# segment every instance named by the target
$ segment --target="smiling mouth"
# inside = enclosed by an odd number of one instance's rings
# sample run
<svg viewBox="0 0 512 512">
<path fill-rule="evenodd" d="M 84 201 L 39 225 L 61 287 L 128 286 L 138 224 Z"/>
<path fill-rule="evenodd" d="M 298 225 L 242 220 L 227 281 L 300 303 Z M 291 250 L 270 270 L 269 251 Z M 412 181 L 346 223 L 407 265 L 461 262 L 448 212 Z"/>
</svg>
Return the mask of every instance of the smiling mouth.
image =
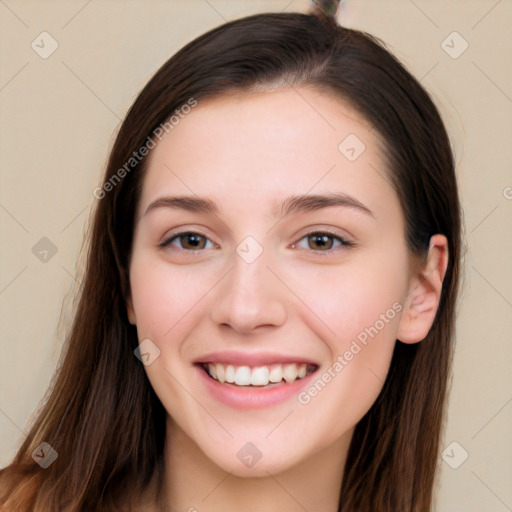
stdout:
<svg viewBox="0 0 512 512">
<path fill-rule="evenodd" d="M 282 384 L 290 384 L 305 377 L 309 374 L 317 370 L 317 366 L 304 363 L 280 364 L 264 365 L 255 367 L 216 363 L 199 363 L 209 377 L 223 384 L 230 384 L 235 386 L 248 387 L 259 387 Z"/>
</svg>

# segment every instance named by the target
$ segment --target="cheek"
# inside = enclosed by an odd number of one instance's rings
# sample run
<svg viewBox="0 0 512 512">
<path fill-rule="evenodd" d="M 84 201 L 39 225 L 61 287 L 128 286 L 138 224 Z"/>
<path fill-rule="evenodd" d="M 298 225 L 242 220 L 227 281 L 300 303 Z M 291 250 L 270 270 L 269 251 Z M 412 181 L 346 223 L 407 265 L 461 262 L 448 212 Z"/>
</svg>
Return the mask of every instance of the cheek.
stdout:
<svg viewBox="0 0 512 512">
<path fill-rule="evenodd" d="M 163 343 L 166 337 L 170 338 L 173 330 L 177 327 L 180 320 L 188 314 L 200 300 L 203 290 L 198 289 L 194 271 L 184 266 L 172 268 L 164 262 L 152 260 L 145 261 L 141 258 L 133 261 L 130 271 L 130 281 L 133 305 L 136 317 L 139 339 L 150 338 Z"/>
<path fill-rule="evenodd" d="M 402 306 L 393 293 L 379 293 L 370 286 L 366 287 L 360 282 L 353 292 L 344 294 L 331 311 L 332 315 L 326 315 L 326 321 L 334 332 L 326 336 L 323 340 L 329 351 L 330 359 L 321 368 L 319 373 L 308 388 L 298 396 L 299 404 L 306 404 L 306 410 L 314 411 L 314 416 L 322 419 L 323 423 L 332 426 L 327 438 L 332 440 L 337 436 L 355 426 L 375 402 L 385 382 L 396 342 L 396 337 Z M 325 302 L 324 312 L 331 306 Z"/>
<path fill-rule="evenodd" d="M 352 340 L 360 336 L 363 342 L 366 330 L 376 326 L 381 340 L 389 339 L 390 343 L 394 343 L 399 321 L 403 298 L 407 289 L 407 260 L 406 253 L 387 253 L 383 251 L 373 251 L 372 254 L 356 254 L 343 265 L 304 265 L 291 271 L 285 278 L 297 295 L 307 307 L 304 311 L 304 317 L 313 329 L 322 333 L 329 344 L 333 357 L 345 351 Z"/>
<path fill-rule="evenodd" d="M 153 257 L 146 258 L 140 253 L 134 257 L 130 271 L 130 280 L 133 305 L 136 317 L 138 341 L 149 339 L 159 348 L 159 355 L 152 363 L 144 368 L 152 387 L 167 411 L 194 411 L 194 407 L 189 401 L 189 396 L 183 392 L 180 382 L 186 382 L 188 368 L 181 364 L 182 341 L 189 329 L 205 290 L 197 286 L 201 281 L 199 273 L 186 266 L 171 266 L 164 261 L 159 261 Z M 181 419 L 187 429 L 191 429 L 186 417 Z"/>
<path fill-rule="evenodd" d="M 301 403 L 315 402 L 326 418 L 332 417 L 332 422 L 338 422 L 341 409 L 347 421 L 361 418 L 373 404 L 383 386 L 389 367 L 396 341 L 396 336 L 403 307 L 402 303 L 407 284 L 407 260 L 405 255 L 388 253 L 387 258 L 368 254 L 343 266 L 317 268 L 313 274 L 305 268 L 302 272 L 302 288 L 297 288 L 302 297 L 307 297 L 307 304 L 311 306 L 311 311 L 304 309 L 304 319 L 318 334 L 320 324 L 323 340 L 329 351 L 330 359 L 327 367 L 323 367 L 312 387 L 301 398 Z M 342 425 L 347 428 L 351 425 Z"/>
</svg>

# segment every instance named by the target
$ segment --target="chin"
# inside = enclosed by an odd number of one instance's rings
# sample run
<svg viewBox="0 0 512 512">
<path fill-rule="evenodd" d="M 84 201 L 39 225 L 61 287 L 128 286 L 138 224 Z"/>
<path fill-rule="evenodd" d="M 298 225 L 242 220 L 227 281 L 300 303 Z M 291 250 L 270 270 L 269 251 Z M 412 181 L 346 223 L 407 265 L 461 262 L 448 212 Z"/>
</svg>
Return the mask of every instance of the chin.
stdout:
<svg viewBox="0 0 512 512">
<path fill-rule="evenodd" d="M 279 459 L 277 460 L 271 460 L 262 453 L 261 458 L 254 463 L 250 462 L 245 463 L 236 458 L 227 460 L 225 459 L 217 461 L 213 460 L 213 462 L 225 471 L 237 477 L 244 478 L 259 478 L 268 477 L 269 474 L 274 475 L 284 472 L 292 468 L 294 464 L 292 460 L 286 460 L 284 455 L 273 453 L 272 459 Z"/>
</svg>

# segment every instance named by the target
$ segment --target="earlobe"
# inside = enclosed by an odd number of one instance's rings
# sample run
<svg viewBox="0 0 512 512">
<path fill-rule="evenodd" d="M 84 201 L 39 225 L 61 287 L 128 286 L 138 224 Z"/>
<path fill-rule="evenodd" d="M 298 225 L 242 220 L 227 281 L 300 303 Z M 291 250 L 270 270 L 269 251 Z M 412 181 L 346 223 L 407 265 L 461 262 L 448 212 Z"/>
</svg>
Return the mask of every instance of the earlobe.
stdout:
<svg viewBox="0 0 512 512">
<path fill-rule="evenodd" d="M 136 325 L 136 319 L 132 303 L 131 296 L 129 296 L 129 297 L 125 299 L 126 308 L 127 310 L 127 314 L 129 321 L 131 325 Z"/>
<path fill-rule="evenodd" d="M 403 313 L 400 322 L 397 339 L 405 343 L 416 343 L 425 339 L 435 319 L 441 297 L 442 287 L 448 264 L 448 244 L 445 236 L 438 234 L 431 237 L 427 259 L 423 266 L 412 278 Z"/>
</svg>

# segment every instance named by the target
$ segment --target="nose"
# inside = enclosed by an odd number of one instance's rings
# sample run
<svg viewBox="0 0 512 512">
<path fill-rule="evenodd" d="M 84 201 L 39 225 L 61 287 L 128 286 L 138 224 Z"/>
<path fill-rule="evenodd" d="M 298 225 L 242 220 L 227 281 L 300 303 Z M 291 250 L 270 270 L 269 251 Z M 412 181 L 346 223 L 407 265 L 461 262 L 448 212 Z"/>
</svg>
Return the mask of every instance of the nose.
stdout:
<svg viewBox="0 0 512 512">
<path fill-rule="evenodd" d="M 216 288 L 216 293 L 212 300 L 213 304 L 210 316 L 216 325 L 228 326 L 239 333 L 249 333 L 264 326 L 280 326 L 286 322 L 287 310 L 285 305 L 286 287 L 267 266 L 268 261 L 264 253 L 250 264 L 237 254 L 233 254 L 233 267 Z"/>
</svg>

